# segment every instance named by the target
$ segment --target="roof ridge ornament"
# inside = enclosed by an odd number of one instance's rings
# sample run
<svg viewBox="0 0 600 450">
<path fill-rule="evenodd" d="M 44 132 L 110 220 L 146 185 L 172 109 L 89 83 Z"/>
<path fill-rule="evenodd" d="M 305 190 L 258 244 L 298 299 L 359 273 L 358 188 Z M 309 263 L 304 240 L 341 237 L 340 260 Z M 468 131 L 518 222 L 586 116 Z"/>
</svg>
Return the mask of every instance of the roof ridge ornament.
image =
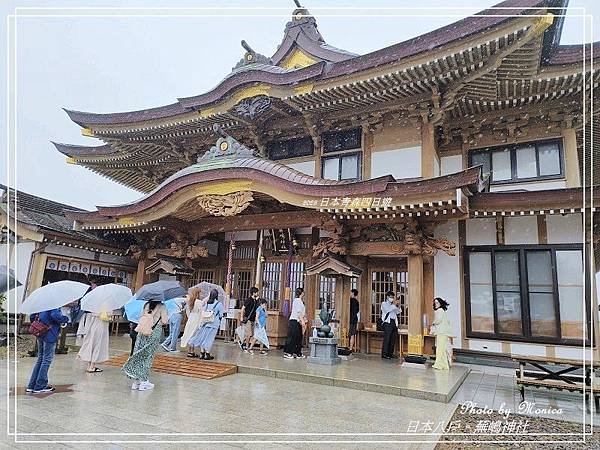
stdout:
<svg viewBox="0 0 600 450">
<path fill-rule="evenodd" d="M 256 52 L 245 40 L 241 40 L 241 44 L 246 52 L 243 57 L 236 65 L 233 69 L 234 70 L 241 67 L 252 64 L 259 64 L 272 65 L 272 60 L 269 58 L 261 54 Z"/>
<path fill-rule="evenodd" d="M 258 152 L 245 146 L 223 130 L 218 124 L 214 124 L 212 129 L 214 133 L 220 136 L 215 145 L 213 146 L 201 156 L 197 160 L 198 163 L 202 163 L 224 157 L 260 157 Z"/>
</svg>

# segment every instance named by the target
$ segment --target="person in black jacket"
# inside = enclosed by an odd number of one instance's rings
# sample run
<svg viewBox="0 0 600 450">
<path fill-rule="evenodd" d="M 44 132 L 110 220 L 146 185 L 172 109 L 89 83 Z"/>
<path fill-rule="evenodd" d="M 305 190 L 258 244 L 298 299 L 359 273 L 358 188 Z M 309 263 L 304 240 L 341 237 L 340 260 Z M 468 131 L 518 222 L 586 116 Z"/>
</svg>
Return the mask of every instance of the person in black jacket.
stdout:
<svg viewBox="0 0 600 450">
<path fill-rule="evenodd" d="M 350 299 L 350 313 L 349 322 L 350 350 L 354 352 L 356 340 L 356 336 L 358 331 L 358 320 L 360 307 L 358 299 L 358 289 L 352 289 L 351 291 L 352 295 Z"/>
</svg>

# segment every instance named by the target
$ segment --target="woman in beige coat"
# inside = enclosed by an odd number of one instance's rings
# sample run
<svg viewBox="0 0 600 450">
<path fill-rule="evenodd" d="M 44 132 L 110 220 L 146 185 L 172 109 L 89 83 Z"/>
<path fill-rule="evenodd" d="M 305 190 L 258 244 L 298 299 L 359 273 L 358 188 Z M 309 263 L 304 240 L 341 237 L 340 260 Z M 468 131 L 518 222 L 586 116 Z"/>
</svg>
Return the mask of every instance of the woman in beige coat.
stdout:
<svg viewBox="0 0 600 450">
<path fill-rule="evenodd" d="M 78 338 L 81 342 L 81 347 L 77 357 L 88 364 L 86 372 L 91 373 L 95 373 L 102 372 L 102 369 L 97 368 L 95 364 L 105 361 L 109 358 L 109 322 L 102 320 L 100 313 L 87 313 L 82 316 L 80 321 L 77 333 Z"/>
</svg>

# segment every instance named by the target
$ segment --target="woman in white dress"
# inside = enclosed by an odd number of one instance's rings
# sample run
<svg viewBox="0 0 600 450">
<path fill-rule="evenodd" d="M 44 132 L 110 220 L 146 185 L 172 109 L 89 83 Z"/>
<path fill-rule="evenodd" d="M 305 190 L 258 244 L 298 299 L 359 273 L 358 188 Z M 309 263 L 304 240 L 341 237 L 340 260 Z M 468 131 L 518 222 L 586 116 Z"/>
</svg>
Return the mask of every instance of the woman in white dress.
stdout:
<svg viewBox="0 0 600 450">
<path fill-rule="evenodd" d="M 195 334 L 199 327 L 201 313 L 205 301 L 199 301 L 200 289 L 196 288 L 191 288 L 188 294 L 186 304 L 187 321 L 185 326 L 183 335 L 181 339 L 181 347 L 188 347 L 188 357 L 195 357 L 194 348 L 188 345 L 190 340 Z"/>
<path fill-rule="evenodd" d="M 452 364 L 452 348 L 451 341 L 452 335 L 446 312 L 448 308 L 449 303 L 439 297 L 434 299 L 433 307 L 434 309 L 434 319 L 430 332 L 436 336 L 436 359 L 433 368 L 440 370 L 449 370 Z"/>
<path fill-rule="evenodd" d="M 95 364 L 106 361 L 109 357 L 109 321 L 102 319 L 110 316 L 106 313 L 92 313 L 88 312 L 83 315 L 80 321 L 77 333 L 78 342 L 81 342 L 81 347 L 77 357 L 88 364 L 86 372 L 91 373 L 98 373 L 103 371 L 97 367 Z"/>
</svg>

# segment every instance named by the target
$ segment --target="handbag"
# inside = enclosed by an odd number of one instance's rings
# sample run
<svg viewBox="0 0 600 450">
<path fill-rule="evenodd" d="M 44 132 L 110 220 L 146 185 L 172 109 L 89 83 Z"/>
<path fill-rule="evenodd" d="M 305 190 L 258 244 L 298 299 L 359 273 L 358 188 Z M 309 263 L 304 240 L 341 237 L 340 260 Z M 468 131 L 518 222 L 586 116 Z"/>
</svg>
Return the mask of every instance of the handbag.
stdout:
<svg viewBox="0 0 600 450">
<path fill-rule="evenodd" d="M 45 335 L 51 328 L 51 326 L 44 323 L 40 321 L 40 316 L 38 315 L 35 320 L 31 323 L 28 330 L 30 334 L 31 334 L 37 337 L 41 337 Z"/>
<path fill-rule="evenodd" d="M 389 313 L 389 311 L 386 315 L 384 319 L 380 319 L 382 318 L 378 316 L 376 326 L 377 331 L 384 331 L 384 321 L 388 319 Z"/>
<path fill-rule="evenodd" d="M 100 320 L 104 322 L 111 322 L 113 317 L 106 312 L 104 311 L 99 314 L 99 316 Z"/>
</svg>

